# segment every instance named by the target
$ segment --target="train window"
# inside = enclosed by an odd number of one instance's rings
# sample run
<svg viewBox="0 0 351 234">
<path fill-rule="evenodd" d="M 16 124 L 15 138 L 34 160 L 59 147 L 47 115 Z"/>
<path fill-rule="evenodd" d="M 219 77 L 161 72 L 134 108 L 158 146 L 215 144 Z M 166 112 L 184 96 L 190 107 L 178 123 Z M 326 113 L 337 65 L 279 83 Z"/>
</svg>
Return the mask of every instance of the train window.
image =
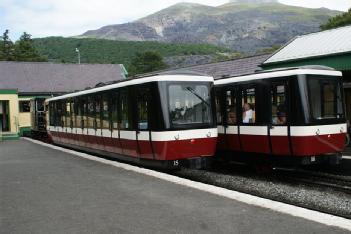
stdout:
<svg viewBox="0 0 351 234">
<path fill-rule="evenodd" d="M 119 112 L 121 116 L 120 129 L 129 129 L 131 128 L 130 119 L 129 109 L 128 100 L 128 92 L 127 90 L 123 90 L 120 92 L 119 99 Z"/>
<path fill-rule="evenodd" d="M 76 126 L 77 128 L 81 128 L 85 127 L 83 125 L 83 105 L 81 97 L 77 97 L 75 100 L 75 107 L 77 108 L 76 113 Z"/>
<path fill-rule="evenodd" d="M 72 124 L 72 128 L 76 128 L 77 126 L 76 120 L 77 112 L 77 99 L 72 99 L 71 102 L 71 112 Z"/>
<path fill-rule="evenodd" d="M 82 122 L 83 128 L 88 128 L 88 115 L 87 117 L 88 109 L 88 96 L 85 96 L 81 97 L 81 106 Z"/>
<path fill-rule="evenodd" d="M 57 112 L 56 110 L 57 115 L 56 120 L 56 126 L 64 127 L 63 126 L 63 122 L 62 118 L 64 113 L 62 102 L 63 103 L 62 101 L 57 101 L 56 104 L 56 108 Z"/>
<path fill-rule="evenodd" d="M 209 87 L 206 85 L 191 85 L 171 84 L 168 89 L 169 93 L 169 103 L 170 119 L 173 126 L 189 124 L 209 124 L 212 122 L 211 113 L 211 109 Z"/>
<path fill-rule="evenodd" d="M 104 94 L 102 97 L 102 128 L 105 129 L 109 129 L 110 127 L 110 122 L 109 105 L 109 96 L 108 94 Z"/>
<path fill-rule="evenodd" d="M 221 90 L 218 90 L 216 93 L 215 97 L 216 113 L 217 124 L 222 124 L 222 115 L 221 98 Z"/>
<path fill-rule="evenodd" d="M 243 110 L 242 115 L 242 123 L 246 124 L 251 123 L 255 123 L 256 121 L 256 113 L 255 109 L 256 97 L 256 90 L 257 89 L 253 88 L 242 89 L 242 99 L 243 107 L 242 105 Z"/>
<path fill-rule="evenodd" d="M 30 101 L 19 101 L 19 110 L 21 113 L 30 112 Z"/>
<path fill-rule="evenodd" d="M 95 98 L 95 126 L 93 126 L 97 129 L 101 129 L 101 121 L 102 109 L 101 105 L 102 99 L 101 95 L 96 95 Z"/>
<path fill-rule="evenodd" d="M 312 118 L 318 120 L 325 119 L 340 118 L 344 116 L 342 104 L 342 100 L 340 83 L 335 80 L 335 78 L 330 79 L 314 76 L 309 76 L 308 79 L 308 84 L 310 103 Z"/>
<path fill-rule="evenodd" d="M 67 127 L 66 122 L 66 100 L 61 100 L 61 106 L 60 104 L 62 112 L 61 115 L 61 123 L 62 127 Z"/>
<path fill-rule="evenodd" d="M 237 106 L 236 103 L 235 93 L 233 90 L 230 90 L 226 91 L 226 106 L 227 124 L 230 125 L 235 124 L 237 123 L 236 106 Z"/>
<path fill-rule="evenodd" d="M 138 92 L 137 97 L 137 107 L 138 125 L 138 129 L 141 130 L 145 130 L 149 129 L 148 112 L 149 107 L 148 94 L 150 92 L 149 89 L 144 88 L 142 92 Z"/>
<path fill-rule="evenodd" d="M 276 84 L 272 85 L 271 93 L 272 111 L 272 124 L 277 125 L 285 125 L 287 120 L 287 116 L 286 95 L 286 89 L 284 84 Z"/>
<path fill-rule="evenodd" d="M 55 102 L 49 102 L 49 115 L 50 113 L 49 118 L 50 116 L 49 122 L 50 126 L 55 126 L 55 118 L 56 114 L 54 110 L 55 110 L 54 106 Z"/>
<path fill-rule="evenodd" d="M 118 93 L 116 92 L 114 92 L 111 97 L 111 104 L 112 108 L 111 111 L 112 127 L 113 129 L 117 129 L 119 128 L 118 121 L 118 103 Z"/>
<path fill-rule="evenodd" d="M 65 118 L 66 116 L 64 126 L 67 127 L 71 127 L 71 105 L 70 101 L 66 101 L 65 106 L 66 104 L 65 111 L 66 109 L 65 114 Z"/>
<path fill-rule="evenodd" d="M 85 114 L 86 120 L 85 124 L 87 128 L 94 128 L 95 114 L 94 100 L 94 96 L 88 96 L 87 99 L 86 108 L 86 112 Z"/>
</svg>

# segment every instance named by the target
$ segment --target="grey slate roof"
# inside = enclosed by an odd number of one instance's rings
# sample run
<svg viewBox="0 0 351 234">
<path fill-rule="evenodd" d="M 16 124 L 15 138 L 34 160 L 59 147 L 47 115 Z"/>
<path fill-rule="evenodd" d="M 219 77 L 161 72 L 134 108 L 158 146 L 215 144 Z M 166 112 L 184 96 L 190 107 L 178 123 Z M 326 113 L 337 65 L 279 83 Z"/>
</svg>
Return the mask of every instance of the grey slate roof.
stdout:
<svg viewBox="0 0 351 234">
<path fill-rule="evenodd" d="M 338 28 L 310 34 L 299 36 L 293 39 L 263 63 L 267 64 L 280 62 L 299 59 L 337 54 L 344 53 L 351 53 L 351 26 L 346 26 Z"/>
<path fill-rule="evenodd" d="M 260 55 L 242 58 L 222 62 L 199 65 L 178 69 L 175 71 L 185 70 L 197 72 L 213 76 L 216 80 L 225 76 L 237 76 L 247 74 L 251 74 L 258 70 L 261 70 L 260 65 L 267 59 L 272 55 L 270 54 L 264 54 Z"/>
<path fill-rule="evenodd" d="M 0 62 L 0 89 L 17 89 L 20 94 L 41 93 L 64 93 L 79 90 L 83 90 L 89 87 L 94 87 L 99 83 L 115 81 L 125 78 L 123 65 L 115 64 L 61 64 L 47 63 L 25 62 Z"/>
</svg>

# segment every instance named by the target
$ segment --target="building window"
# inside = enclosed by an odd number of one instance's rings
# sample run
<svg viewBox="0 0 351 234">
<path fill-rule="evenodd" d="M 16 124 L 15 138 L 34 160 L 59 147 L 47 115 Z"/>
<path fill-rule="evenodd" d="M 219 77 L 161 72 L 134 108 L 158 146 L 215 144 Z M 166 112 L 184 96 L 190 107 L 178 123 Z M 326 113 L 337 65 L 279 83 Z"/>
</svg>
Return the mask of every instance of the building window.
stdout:
<svg viewBox="0 0 351 234">
<path fill-rule="evenodd" d="M 30 112 L 30 101 L 19 101 L 19 110 L 21 113 Z"/>
</svg>

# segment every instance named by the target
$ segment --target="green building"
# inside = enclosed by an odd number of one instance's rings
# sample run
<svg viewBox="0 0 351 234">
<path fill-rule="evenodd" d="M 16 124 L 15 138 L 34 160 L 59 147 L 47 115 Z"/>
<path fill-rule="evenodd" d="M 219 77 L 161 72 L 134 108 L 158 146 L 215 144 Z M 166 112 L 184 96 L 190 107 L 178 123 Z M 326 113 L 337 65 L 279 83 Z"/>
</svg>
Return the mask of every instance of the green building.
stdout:
<svg viewBox="0 0 351 234">
<path fill-rule="evenodd" d="M 308 65 L 321 65 L 331 67 L 337 70 L 342 71 L 343 75 L 345 100 L 348 119 L 351 123 L 351 26 L 346 26 L 335 29 L 299 36 L 293 39 L 266 60 L 265 60 L 261 66 L 265 69 L 271 69 L 285 67 L 292 67 Z"/>
<path fill-rule="evenodd" d="M 126 78 L 127 72 L 122 64 L 61 64 L 47 63 L 25 62 L 0 62 L 0 142 L 3 138 L 5 140 L 18 139 L 20 136 L 29 134 L 32 128 L 31 102 L 32 98 L 46 98 L 70 92 L 94 87 L 103 83 L 114 82 Z"/>
</svg>

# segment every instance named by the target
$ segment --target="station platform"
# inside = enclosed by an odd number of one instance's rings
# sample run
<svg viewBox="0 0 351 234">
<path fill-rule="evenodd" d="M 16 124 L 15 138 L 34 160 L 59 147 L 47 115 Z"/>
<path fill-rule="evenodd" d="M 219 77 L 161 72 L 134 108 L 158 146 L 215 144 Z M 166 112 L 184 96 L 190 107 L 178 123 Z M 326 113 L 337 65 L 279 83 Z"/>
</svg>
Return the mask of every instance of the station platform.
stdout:
<svg viewBox="0 0 351 234">
<path fill-rule="evenodd" d="M 8 141 L 0 142 L 0 233 L 217 233 L 328 233 L 347 233 L 347 230 L 338 227 L 326 225 L 261 207 L 251 205 L 227 198 L 143 174 L 90 160 L 21 139 L 17 141 Z"/>
</svg>

